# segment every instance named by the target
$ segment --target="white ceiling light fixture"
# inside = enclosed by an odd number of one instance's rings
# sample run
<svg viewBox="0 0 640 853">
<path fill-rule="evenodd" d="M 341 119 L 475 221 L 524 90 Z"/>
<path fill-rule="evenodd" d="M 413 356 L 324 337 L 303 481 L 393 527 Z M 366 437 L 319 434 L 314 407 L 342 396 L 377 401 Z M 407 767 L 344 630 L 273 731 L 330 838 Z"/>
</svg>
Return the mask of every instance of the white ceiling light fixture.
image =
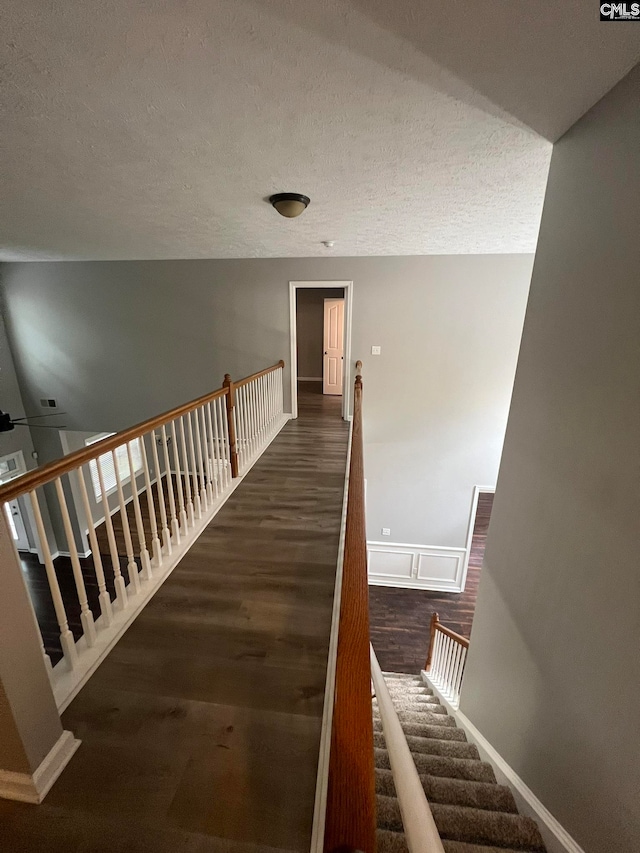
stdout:
<svg viewBox="0 0 640 853">
<path fill-rule="evenodd" d="M 333 248 L 335 245 L 335 241 L 331 240 L 325 240 L 321 242 L 324 244 L 323 245 L 328 249 Z"/>
<path fill-rule="evenodd" d="M 310 202 L 310 198 L 305 195 L 297 193 L 279 193 L 270 196 L 269 201 L 276 210 L 283 216 L 289 218 L 295 218 L 304 212 Z"/>
</svg>

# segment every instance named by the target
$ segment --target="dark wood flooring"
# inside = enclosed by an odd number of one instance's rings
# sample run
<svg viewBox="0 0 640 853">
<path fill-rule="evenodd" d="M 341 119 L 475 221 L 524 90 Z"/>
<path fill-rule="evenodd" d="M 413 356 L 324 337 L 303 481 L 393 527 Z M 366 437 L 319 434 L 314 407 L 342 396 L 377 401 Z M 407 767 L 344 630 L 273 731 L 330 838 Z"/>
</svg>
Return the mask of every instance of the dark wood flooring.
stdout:
<svg viewBox="0 0 640 853">
<path fill-rule="evenodd" d="M 29 590 L 46 651 L 54 667 L 62 658 L 59 629 L 50 589 L 45 570 L 35 554 L 20 552 L 19 556 L 25 581 Z M 83 630 L 80 618 L 81 611 L 70 558 L 63 556 L 54 559 L 54 567 L 65 605 L 69 626 L 76 641 L 82 636 Z M 96 526 L 96 533 L 106 584 L 111 600 L 115 599 L 114 573 L 105 523 Z M 95 571 L 93 555 L 80 560 L 89 606 L 96 620 L 100 614 L 99 593 Z M 127 587 L 130 582 L 127 567 L 127 559 L 122 514 L 119 510 L 111 516 L 121 572 Z M 145 492 L 139 498 L 147 549 L 151 552 L 151 529 L 149 508 Z M 126 505 L 126 513 L 133 542 L 139 572 L 142 567 L 138 555 L 138 541 L 133 501 Z M 167 479 L 162 477 L 163 496 L 167 517 L 171 519 Z M 152 489 L 158 527 L 160 525 L 160 514 L 157 485 L 153 484 Z M 177 485 L 174 475 L 172 482 L 176 507 L 178 506 Z"/>
<path fill-rule="evenodd" d="M 298 421 L 289 422 L 63 715 L 63 722 L 83 743 L 41 806 L 0 801 L 0 850 L 20 853 L 197 853 L 274 848 L 304 851 L 309 849 L 348 432 L 340 417 L 340 398 L 301 394 Z"/>
<path fill-rule="evenodd" d="M 479 497 L 466 584 L 464 592 L 459 594 L 376 586 L 369 586 L 371 639 L 383 671 L 416 673 L 424 667 L 428 649 L 430 622 L 433 611 L 438 612 L 441 622 L 469 639 L 473 619 L 493 498 L 493 493 L 481 493 Z"/>
</svg>

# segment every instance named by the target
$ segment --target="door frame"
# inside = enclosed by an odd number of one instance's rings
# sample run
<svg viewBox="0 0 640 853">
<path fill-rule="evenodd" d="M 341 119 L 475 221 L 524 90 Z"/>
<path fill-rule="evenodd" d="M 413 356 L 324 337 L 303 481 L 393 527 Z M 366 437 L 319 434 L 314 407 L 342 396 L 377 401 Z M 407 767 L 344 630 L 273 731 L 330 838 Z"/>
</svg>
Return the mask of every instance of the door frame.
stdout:
<svg viewBox="0 0 640 853">
<path fill-rule="evenodd" d="M 353 281 L 319 280 L 321 281 L 289 281 L 290 339 L 291 410 L 293 419 L 298 417 L 297 391 L 298 372 L 297 354 L 296 297 L 298 289 L 306 288 L 327 289 L 343 288 L 345 304 L 344 317 L 344 352 L 343 375 L 342 414 L 344 420 L 351 420 L 351 406 L 352 388 L 349 380 L 351 373 L 352 322 L 353 304 Z"/>
<path fill-rule="evenodd" d="M 464 557 L 461 584 L 461 591 L 463 593 L 465 589 L 469 562 L 477 512 L 479 497 L 481 493 L 491 493 L 495 494 L 496 486 L 488 486 L 474 485 L 473 490 L 466 544 L 466 552 Z"/>
</svg>

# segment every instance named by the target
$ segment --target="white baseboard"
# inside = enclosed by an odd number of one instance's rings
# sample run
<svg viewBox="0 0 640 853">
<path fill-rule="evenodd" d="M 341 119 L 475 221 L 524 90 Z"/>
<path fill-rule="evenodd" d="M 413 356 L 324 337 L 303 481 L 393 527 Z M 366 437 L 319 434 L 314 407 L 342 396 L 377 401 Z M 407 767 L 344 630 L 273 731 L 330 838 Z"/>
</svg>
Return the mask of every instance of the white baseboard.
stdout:
<svg viewBox="0 0 640 853">
<path fill-rule="evenodd" d="M 583 849 L 570 835 L 519 776 L 466 716 L 452 705 L 431 681 L 427 672 L 421 671 L 422 678 L 438 697 L 449 713 L 456 721 L 458 727 L 465 731 L 468 741 L 476 745 L 482 760 L 492 764 L 498 783 L 509 787 L 513 794 L 520 814 L 531 818 L 536 821 L 546 846 L 548 853 L 586 853 Z"/>
<path fill-rule="evenodd" d="M 463 591 L 466 549 L 443 546 L 433 546 L 374 541 L 367 541 L 367 547 L 369 584 L 405 588 L 459 593 Z"/>
<path fill-rule="evenodd" d="M 74 738 L 71 732 L 65 730 L 39 766 L 32 775 L 0 770 L 0 798 L 20 801 L 35 804 L 41 803 L 50 789 L 82 742 Z"/>
</svg>

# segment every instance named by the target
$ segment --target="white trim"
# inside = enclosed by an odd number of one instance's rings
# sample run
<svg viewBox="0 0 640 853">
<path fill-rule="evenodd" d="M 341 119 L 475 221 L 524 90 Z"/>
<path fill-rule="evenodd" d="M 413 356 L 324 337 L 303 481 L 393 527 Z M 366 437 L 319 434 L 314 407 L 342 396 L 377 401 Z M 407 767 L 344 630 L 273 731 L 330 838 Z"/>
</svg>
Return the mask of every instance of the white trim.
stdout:
<svg viewBox="0 0 640 853">
<path fill-rule="evenodd" d="M 298 376 L 296 381 L 317 382 L 322 382 L 324 378 L 320 377 L 308 377 Z"/>
<path fill-rule="evenodd" d="M 254 465 L 271 444 L 288 421 L 290 416 L 284 414 L 270 436 L 268 441 L 251 460 L 238 478 L 234 478 L 230 487 L 202 516 L 197 523 L 181 541 L 181 547 L 168 558 L 164 557 L 160 573 L 155 570 L 152 579 L 142 585 L 138 593 L 129 592 L 126 610 L 114 610 L 112 624 L 108 627 L 102 627 L 102 616 L 96 621 L 97 639 L 93 647 L 88 647 L 84 635 L 75 643 L 82 665 L 70 670 L 66 661 L 63 657 L 54 668 L 53 692 L 59 709 L 62 713 L 102 662 L 121 637 L 133 623 L 138 615 L 175 568 L 206 527 L 242 482 Z"/>
<path fill-rule="evenodd" d="M 462 573 L 467 549 L 444 546 L 433 546 L 416 544 L 373 541 L 367 541 L 368 577 L 369 584 L 412 589 L 422 589 L 434 591 L 460 593 L 463 589 Z"/>
<path fill-rule="evenodd" d="M 70 731 L 65 730 L 37 768 L 33 774 L 12 772 L 0 770 L 0 798 L 20 801 L 35 804 L 41 803 L 50 789 L 82 742 L 75 738 Z"/>
<path fill-rule="evenodd" d="M 296 341 L 297 337 L 296 318 L 296 290 L 300 288 L 343 288 L 345 302 L 344 325 L 345 330 L 343 376 L 342 415 L 344 420 L 350 420 L 351 402 L 351 371 L 352 326 L 353 306 L 353 281 L 321 281 L 289 281 L 290 369 L 291 391 L 291 405 L 293 418 L 297 418 L 298 414 L 297 399 L 297 350 Z"/>
<path fill-rule="evenodd" d="M 344 483 L 340 533 L 334 591 L 331 626 L 324 697 L 319 753 L 310 853 L 324 853 L 324 836 L 326 813 L 331 736 L 335 689 L 335 679 L 342 584 L 348 490 L 353 426 L 350 430 Z"/>
<path fill-rule="evenodd" d="M 466 544 L 466 554 L 463 567 L 461 592 L 465 590 L 469 562 L 471 553 L 471 549 L 479 498 L 480 493 L 491 493 L 495 494 L 495 486 L 485 486 L 475 485 L 473 488 L 472 499 L 468 526 Z"/>
<path fill-rule="evenodd" d="M 545 843 L 548 853 L 586 853 L 583 849 L 572 837 L 513 769 L 465 715 L 453 706 L 431 681 L 427 672 L 421 671 L 422 678 L 434 691 L 456 723 L 466 734 L 469 741 L 477 746 L 481 759 L 493 766 L 498 783 L 509 787 L 513 794 L 520 814 L 535 820 Z"/>
</svg>

